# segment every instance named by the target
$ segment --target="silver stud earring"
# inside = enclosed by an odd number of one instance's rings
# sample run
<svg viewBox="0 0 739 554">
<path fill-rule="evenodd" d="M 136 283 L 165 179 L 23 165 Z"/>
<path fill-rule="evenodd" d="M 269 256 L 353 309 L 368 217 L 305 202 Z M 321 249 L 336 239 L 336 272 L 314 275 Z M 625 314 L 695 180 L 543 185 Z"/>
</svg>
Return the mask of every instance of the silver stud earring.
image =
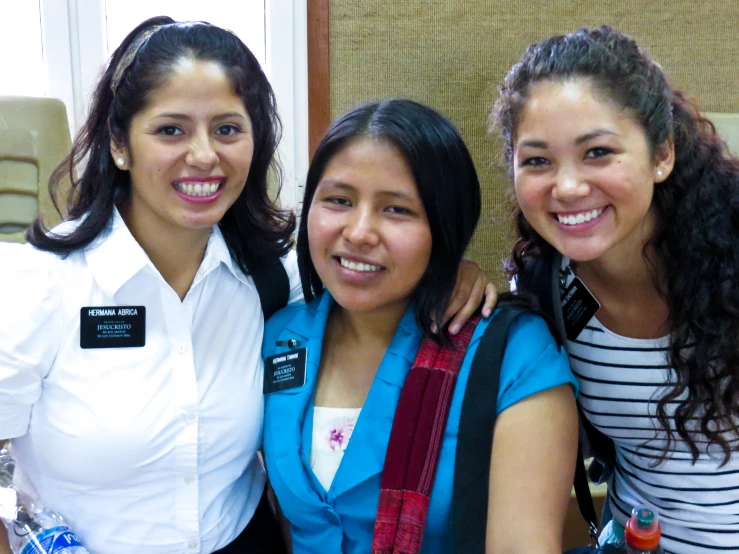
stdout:
<svg viewBox="0 0 739 554">
<path fill-rule="evenodd" d="M 123 157 L 119 157 L 116 161 L 117 166 L 121 168 L 125 165 L 125 160 Z"/>
<path fill-rule="evenodd" d="M 657 174 L 660 178 L 663 174 L 663 171 L 660 169 L 661 170 L 657 170 Z"/>
</svg>

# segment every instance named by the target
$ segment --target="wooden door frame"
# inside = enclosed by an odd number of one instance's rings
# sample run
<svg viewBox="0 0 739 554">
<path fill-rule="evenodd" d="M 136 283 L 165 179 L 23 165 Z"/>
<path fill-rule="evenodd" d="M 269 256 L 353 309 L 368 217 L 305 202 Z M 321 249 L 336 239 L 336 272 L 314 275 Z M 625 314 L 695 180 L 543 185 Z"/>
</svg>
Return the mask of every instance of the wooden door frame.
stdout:
<svg viewBox="0 0 739 554">
<path fill-rule="evenodd" d="M 307 41 L 308 66 L 309 156 L 312 157 L 319 142 L 329 125 L 331 120 L 330 107 L 329 9 L 330 0 L 307 0 Z"/>
</svg>

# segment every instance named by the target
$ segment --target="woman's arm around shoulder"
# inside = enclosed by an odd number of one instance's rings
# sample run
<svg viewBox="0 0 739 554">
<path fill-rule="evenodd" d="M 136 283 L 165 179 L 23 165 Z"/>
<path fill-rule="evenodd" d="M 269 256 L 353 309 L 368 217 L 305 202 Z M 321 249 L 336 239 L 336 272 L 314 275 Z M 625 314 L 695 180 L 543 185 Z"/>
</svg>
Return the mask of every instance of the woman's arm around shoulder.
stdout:
<svg viewBox="0 0 739 554">
<path fill-rule="evenodd" d="M 578 434 L 577 413 L 573 391 L 577 388 L 564 351 L 558 348 L 544 321 L 536 316 L 522 315 L 512 324 L 501 370 L 501 388 L 499 400 L 499 414 L 496 422 L 491 460 L 486 550 L 490 554 L 561 554 L 563 526 L 573 480 Z"/>
</svg>

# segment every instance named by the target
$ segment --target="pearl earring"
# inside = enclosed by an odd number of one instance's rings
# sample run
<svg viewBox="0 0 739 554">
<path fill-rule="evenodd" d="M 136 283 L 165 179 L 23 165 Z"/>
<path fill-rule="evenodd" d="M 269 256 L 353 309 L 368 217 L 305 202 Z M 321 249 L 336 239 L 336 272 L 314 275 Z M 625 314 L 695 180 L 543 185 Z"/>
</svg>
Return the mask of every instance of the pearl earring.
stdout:
<svg viewBox="0 0 739 554">
<path fill-rule="evenodd" d="M 120 157 L 116 159 L 116 164 L 122 169 L 125 164 L 125 159 L 121 157 Z"/>
<path fill-rule="evenodd" d="M 657 170 L 657 174 L 660 178 L 663 174 L 663 171 L 660 169 L 661 170 Z"/>
</svg>

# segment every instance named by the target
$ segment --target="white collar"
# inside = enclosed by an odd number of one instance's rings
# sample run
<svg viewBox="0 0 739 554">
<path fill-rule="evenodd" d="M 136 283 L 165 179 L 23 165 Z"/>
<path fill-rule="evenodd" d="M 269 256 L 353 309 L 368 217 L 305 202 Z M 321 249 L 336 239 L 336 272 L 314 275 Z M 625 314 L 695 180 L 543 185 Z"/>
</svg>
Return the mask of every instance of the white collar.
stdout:
<svg viewBox="0 0 739 554">
<path fill-rule="evenodd" d="M 142 270 L 147 270 L 158 276 L 162 277 L 145 252 L 129 231 L 117 208 L 115 208 L 108 226 L 83 252 L 97 283 L 103 291 L 112 296 L 128 281 Z M 193 286 L 223 263 L 236 278 L 247 286 L 252 286 L 233 260 L 218 225 L 212 227 L 204 257 L 193 281 Z"/>
</svg>

